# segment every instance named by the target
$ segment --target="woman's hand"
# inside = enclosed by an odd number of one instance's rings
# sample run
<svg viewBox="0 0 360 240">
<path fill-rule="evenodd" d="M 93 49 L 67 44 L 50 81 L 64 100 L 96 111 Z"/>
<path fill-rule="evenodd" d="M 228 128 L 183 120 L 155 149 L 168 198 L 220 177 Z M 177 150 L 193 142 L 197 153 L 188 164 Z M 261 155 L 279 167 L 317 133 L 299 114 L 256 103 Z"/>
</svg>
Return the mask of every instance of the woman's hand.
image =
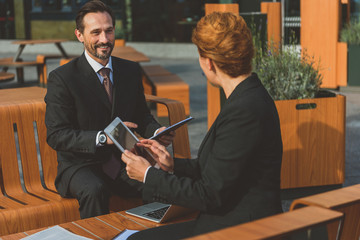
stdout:
<svg viewBox="0 0 360 240">
<path fill-rule="evenodd" d="M 174 161 L 170 154 L 166 149 L 165 146 L 154 140 L 144 139 L 143 141 L 142 139 L 138 145 L 148 148 L 152 151 L 153 154 L 152 154 L 155 159 L 160 166 L 161 169 L 168 172 L 173 172 L 174 168 Z"/>
<path fill-rule="evenodd" d="M 162 136 L 158 139 L 158 142 L 166 147 L 170 145 L 172 142 L 175 136 L 175 131 L 173 131 L 169 132 L 169 133 Z M 167 128 L 165 127 L 161 127 L 160 129 L 159 127 L 158 133 L 159 133 L 165 130 Z"/>
<path fill-rule="evenodd" d="M 148 167 L 151 166 L 149 162 L 147 160 L 140 156 L 136 155 L 133 153 L 127 150 L 126 149 L 124 153 L 123 153 L 121 158 L 123 162 L 127 165 L 126 168 L 127 173 L 130 178 L 136 180 L 143 183 L 144 179 L 145 173 Z"/>
</svg>

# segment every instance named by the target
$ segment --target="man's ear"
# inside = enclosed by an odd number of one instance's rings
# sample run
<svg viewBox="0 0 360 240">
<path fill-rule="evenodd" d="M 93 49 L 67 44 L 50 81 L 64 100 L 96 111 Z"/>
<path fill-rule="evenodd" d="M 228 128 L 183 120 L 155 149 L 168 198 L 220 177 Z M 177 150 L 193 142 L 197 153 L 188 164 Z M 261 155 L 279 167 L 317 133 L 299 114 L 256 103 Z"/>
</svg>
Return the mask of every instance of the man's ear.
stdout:
<svg viewBox="0 0 360 240">
<path fill-rule="evenodd" d="M 84 42 L 83 35 L 78 29 L 75 29 L 75 34 L 77 38 L 79 41 L 79 42 L 83 43 Z"/>
</svg>

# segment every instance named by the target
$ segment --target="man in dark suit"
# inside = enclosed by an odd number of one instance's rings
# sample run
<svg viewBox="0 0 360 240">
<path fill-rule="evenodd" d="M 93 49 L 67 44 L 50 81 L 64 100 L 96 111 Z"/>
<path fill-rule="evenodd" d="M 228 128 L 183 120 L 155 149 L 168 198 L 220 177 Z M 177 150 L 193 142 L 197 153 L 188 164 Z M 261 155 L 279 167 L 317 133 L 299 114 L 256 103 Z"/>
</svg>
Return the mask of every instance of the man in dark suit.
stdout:
<svg viewBox="0 0 360 240">
<path fill-rule="evenodd" d="M 79 41 L 83 43 L 85 48 L 84 53 L 67 64 L 56 69 L 50 73 L 48 81 L 48 88 L 45 100 L 47 105 L 46 110 L 47 141 L 49 145 L 57 151 L 58 165 L 58 171 L 55 183 L 58 191 L 62 197 L 75 197 L 79 200 L 81 218 L 85 218 L 109 213 L 108 199 L 112 193 L 128 196 L 136 195 L 143 185 L 129 179 L 124 169 L 124 164 L 120 161 L 121 153 L 102 131 L 115 117 L 120 117 L 128 127 L 133 128 L 142 136 L 146 138 L 152 136 L 157 129 L 162 130 L 159 124 L 155 121 L 146 105 L 141 78 L 141 70 L 139 64 L 110 56 L 115 42 L 114 27 L 115 19 L 110 9 L 100 1 L 90 1 L 80 9 L 76 18 L 76 28 L 75 33 Z M 163 138 L 165 145 L 170 143 L 171 137 Z"/>
</svg>

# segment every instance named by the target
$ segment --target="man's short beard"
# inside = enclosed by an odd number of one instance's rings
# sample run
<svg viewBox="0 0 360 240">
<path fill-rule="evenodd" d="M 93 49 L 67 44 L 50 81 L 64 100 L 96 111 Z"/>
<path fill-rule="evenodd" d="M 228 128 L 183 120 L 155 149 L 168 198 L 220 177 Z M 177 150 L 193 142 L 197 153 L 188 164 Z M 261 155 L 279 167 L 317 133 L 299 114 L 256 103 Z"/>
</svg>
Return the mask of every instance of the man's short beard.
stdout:
<svg viewBox="0 0 360 240">
<path fill-rule="evenodd" d="M 89 46 L 87 46 L 85 45 L 86 48 L 88 48 L 88 52 L 95 57 L 102 60 L 108 60 L 111 55 L 113 48 L 113 44 L 109 43 L 105 43 L 107 44 L 103 44 L 95 45 L 94 48 L 92 48 Z M 97 48 L 102 47 L 102 46 L 106 46 L 110 47 L 111 51 L 110 49 L 109 53 L 104 53 L 100 54 L 97 52 Z M 89 51 L 90 50 L 92 51 Z"/>
<path fill-rule="evenodd" d="M 95 51 L 95 57 L 100 59 L 104 60 L 108 59 L 111 55 L 111 53 L 112 51 L 107 54 L 107 53 L 99 55 L 101 54 L 97 53 L 97 51 Z"/>
</svg>

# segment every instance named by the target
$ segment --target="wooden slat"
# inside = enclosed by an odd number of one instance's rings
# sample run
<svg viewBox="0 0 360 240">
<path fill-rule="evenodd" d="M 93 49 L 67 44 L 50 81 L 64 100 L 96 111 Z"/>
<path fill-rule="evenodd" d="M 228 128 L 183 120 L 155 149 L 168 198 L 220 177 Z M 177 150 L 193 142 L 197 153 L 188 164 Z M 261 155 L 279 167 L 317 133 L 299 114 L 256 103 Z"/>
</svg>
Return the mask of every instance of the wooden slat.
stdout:
<svg viewBox="0 0 360 240">
<path fill-rule="evenodd" d="M 341 239 L 359 239 L 360 235 L 360 184 L 359 184 L 323 193 L 310 196 L 294 200 L 289 210 L 297 209 L 304 206 L 317 206 L 335 210 L 339 211 L 344 213 L 344 220 L 342 226 L 341 235 Z M 333 238 L 337 235 L 337 230 L 336 226 L 331 226 L 329 229 L 329 235 Z"/>
<path fill-rule="evenodd" d="M 116 48 L 117 47 L 121 47 L 125 46 L 126 41 L 124 40 L 126 39 L 115 39 L 115 42 L 114 47 Z"/>
<path fill-rule="evenodd" d="M 280 100 L 275 102 L 279 114 L 283 146 L 283 152 L 281 176 L 281 189 L 314 186 L 318 186 L 334 184 L 340 184 L 344 183 L 345 173 L 345 97 L 340 94 L 335 97 L 295 100 Z M 309 109 L 297 110 L 296 106 L 300 104 L 316 104 L 316 109 Z"/>
<path fill-rule="evenodd" d="M 12 44 L 17 44 L 21 45 L 25 44 L 25 45 L 42 44 L 59 43 L 69 41 L 66 39 L 35 39 L 33 40 L 21 40 L 13 41 Z"/>
<path fill-rule="evenodd" d="M 120 231 L 119 231 L 110 225 L 107 224 L 102 221 L 101 221 L 96 218 L 89 218 L 80 220 L 74 222 L 74 224 L 88 230 L 95 235 L 98 236 L 103 239 L 110 239 L 120 233 Z"/>
<path fill-rule="evenodd" d="M 125 46 L 121 47 L 120 46 L 113 49 L 112 56 L 118 57 L 124 59 L 137 62 L 147 62 L 151 60 L 144 54 L 140 52 L 129 46 Z"/>
<path fill-rule="evenodd" d="M 284 213 L 268 217 L 258 220 L 217 231 L 188 239 L 199 240 L 218 240 L 237 239 L 237 238 L 249 240 L 268 239 L 283 239 L 282 237 L 288 236 L 308 229 L 315 226 L 324 225 L 337 221 L 337 225 L 344 215 L 342 213 L 317 207 L 306 207 L 298 210 Z"/>
<path fill-rule="evenodd" d="M 239 14 L 239 5 L 237 4 L 217 4 L 207 3 L 209 4 L 205 4 L 205 15 L 207 15 L 211 13 L 216 11 L 221 12 L 230 12 L 234 13 Z"/>
<path fill-rule="evenodd" d="M 62 227 L 67 230 L 75 234 L 79 235 L 92 239 L 97 239 L 91 232 L 91 231 L 86 229 L 86 230 L 82 228 L 77 225 L 74 224 L 74 222 L 69 223 L 59 224 L 60 227 Z"/>
<path fill-rule="evenodd" d="M 168 75 L 161 75 L 153 76 L 149 79 L 155 86 L 155 95 L 159 97 L 173 99 L 179 101 L 184 105 L 185 109 L 185 114 L 188 115 L 190 114 L 190 102 L 189 89 L 189 85 L 184 82 L 181 78 L 174 74 Z M 159 117 L 163 117 L 168 115 L 168 111 L 167 111 L 166 107 L 158 105 L 157 109 L 157 113 Z"/>
<path fill-rule="evenodd" d="M 142 66 L 142 71 L 143 69 L 144 73 L 147 77 L 158 76 L 166 75 L 170 75 L 173 74 L 161 66 L 159 65 L 144 65 L 146 66 Z"/>
<path fill-rule="evenodd" d="M 144 227 L 150 228 L 162 226 L 169 224 L 171 224 L 183 222 L 193 220 L 198 216 L 199 212 L 197 211 L 195 211 L 191 213 L 184 216 L 173 219 L 171 219 L 167 222 L 163 223 L 157 223 L 150 221 L 134 216 L 128 214 L 123 211 L 116 213 L 118 214 L 122 217 L 130 220 Z M 137 228 L 132 228 L 135 229 L 139 229 Z"/>
<path fill-rule="evenodd" d="M 22 233 L 18 233 L 4 236 L 1 237 L 2 240 L 16 240 L 21 239 L 28 236 L 29 235 L 24 234 L 26 233 L 20 232 Z"/>
<path fill-rule="evenodd" d="M 45 88 L 35 87 L 27 87 L 23 88 L 5 89 L 0 90 L 0 106 L 5 105 L 11 105 L 23 103 L 42 102 L 44 102 L 44 97 L 45 95 L 47 90 Z"/>
<path fill-rule="evenodd" d="M 348 46 L 346 42 L 338 42 L 337 45 L 337 72 L 336 70 L 337 77 L 336 75 L 337 85 L 340 86 L 347 86 L 348 72 Z"/>
<path fill-rule="evenodd" d="M 339 30 L 341 18 L 340 15 L 341 10 L 340 5 L 340 1 L 336 0 L 334 1 L 312 0 L 301 0 L 300 3 L 301 27 L 301 45 L 302 49 L 306 49 L 308 56 L 313 56 L 316 62 L 315 67 L 318 67 L 318 62 L 320 59 L 320 73 L 323 75 L 322 88 L 338 88 L 337 79 L 337 61 L 338 55 L 337 50 L 337 46 L 339 35 Z"/>
<path fill-rule="evenodd" d="M 145 225 L 140 222 L 137 221 L 137 219 L 133 220 L 132 219 L 127 217 L 124 212 L 120 212 L 122 213 L 115 213 L 99 216 L 95 218 L 99 218 L 98 219 L 105 222 L 113 226 L 114 226 L 120 230 L 128 229 L 137 230 L 141 230 L 146 229 L 150 226 Z"/>
<path fill-rule="evenodd" d="M 7 72 L 0 72 L 0 82 L 10 81 L 14 79 L 15 78 L 15 74 Z"/>
<path fill-rule="evenodd" d="M 69 62 L 72 58 L 77 57 L 79 56 L 77 55 L 68 55 L 68 58 L 63 58 L 65 57 L 61 54 L 38 54 L 36 60 L 38 63 L 43 64 L 42 71 L 43 71 L 42 76 L 42 77 L 40 80 L 40 85 L 42 86 L 46 86 L 47 84 L 47 68 L 46 61 L 49 59 L 67 59 Z M 60 65 L 62 65 L 61 63 Z"/>
<path fill-rule="evenodd" d="M 281 3 L 279 2 L 261 2 L 261 12 L 267 14 L 267 35 L 268 45 L 274 44 L 275 49 L 278 49 L 281 45 L 282 40 L 281 34 L 282 36 L 281 19 Z"/>
<path fill-rule="evenodd" d="M 142 80 L 145 94 L 154 95 L 156 94 L 156 89 L 155 85 L 151 80 L 152 77 L 155 76 L 162 76 L 171 75 L 172 73 L 166 70 L 166 69 L 159 65 L 145 65 L 147 66 L 142 66 L 143 74 Z"/>
</svg>

